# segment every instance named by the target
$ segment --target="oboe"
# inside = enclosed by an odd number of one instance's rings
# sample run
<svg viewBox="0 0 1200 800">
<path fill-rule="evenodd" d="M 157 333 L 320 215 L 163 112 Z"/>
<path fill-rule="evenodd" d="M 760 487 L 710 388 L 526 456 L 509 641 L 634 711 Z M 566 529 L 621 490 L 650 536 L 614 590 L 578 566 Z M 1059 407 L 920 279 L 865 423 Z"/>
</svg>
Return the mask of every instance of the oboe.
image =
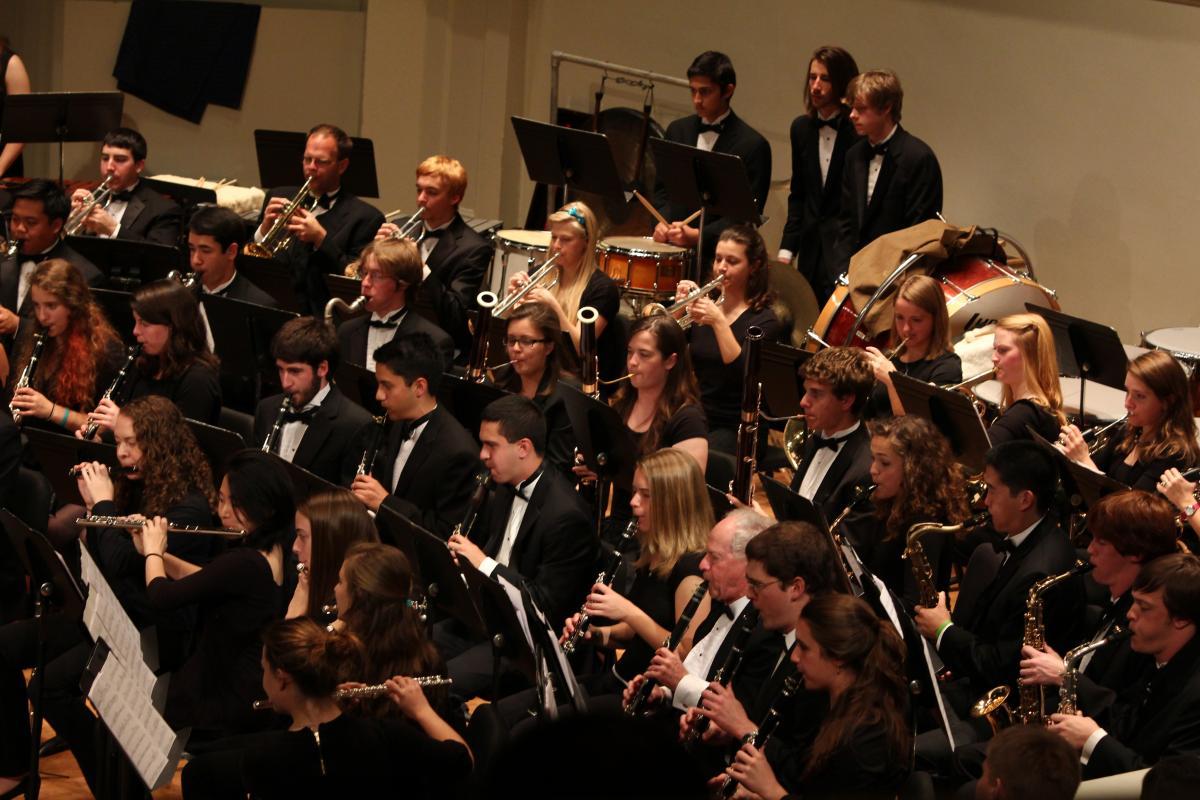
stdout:
<svg viewBox="0 0 1200 800">
<path fill-rule="evenodd" d="M 634 537 L 638 528 L 638 520 L 635 518 L 627 525 L 618 542 L 615 551 L 606 567 L 596 577 L 594 584 L 611 585 L 619 568 L 625 550 Z M 586 602 L 579 612 L 579 621 L 569 637 L 562 644 L 563 652 L 569 655 L 575 651 L 592 623 L 586 609 Z"/>
<path fill-rule="evenodd" d="M 372 418 L 371 429 L 368 434 L 368 442 L 355 473 L 360 476 L 371 474 L 384 440 L 384 426 L 386 422 L 386 416 L 376 416 Z"/>
<path fill-rule="evenodd" d="M 376 684 L 358 687 L 337 689 L 332 696 L 337 700 L 360 699 L 370 699 L 380 697 L 387 694 L 388 690 L 386 684 Z M 413 678 L 421 688 L 432 688 L 452 685 L 453 681 L 450 677 L 438 675 L 431 676 L 417 676 Z M 252 703 L 253 710 L 272 710 L 275 706 L 268 700 L 259 700 Z"/>
<path fill-rule="evenodd" d="M 699 605 L 707 593 L 708 585 L 706 581 L 701 581 L 696 588 L 671 632 L 664 641 L 662 646 L 672 651 L 677 649 L 688 629 Z M 656 680 L 647 676 L 636 693 L 624 707 L 624 712 L 628 715 L 637 715 L 643 712 L 653 690 L 657 684 Z"/>
<path fill-rule="evenodd" d="M 25 366 L 17 382 L 14 386 L 14 396 L 16 390 L 28 387 L 36 370 L 38 362 L 45 345 L 46 333 L 42 332 L 35 335 L 34 341 L 29 362 Z M 10 401 L 10 410 L 13 421 L 17 423 L 21 421 L 22 413 Z"/>
<path fill-rule="evenodd" d="M 789 701 L 802 684 L 802 678 L 798 675 L 792 675 L 785 679 L 781 692 L 772 703 L 758 727 L 750 736 L 749 743 L 761 750 L 767 743 L 782 720 L 782 707 Z M 739 782 L 731 776 L 726 776 L 719 791 L 722 798 L 731 798 L 736 792 Z"/>
<path fill-rule="evenodd" d="M 752 606 L 747 606 L 735 622 L 735 629 L 729 633 L 731 646 L 725 660 L 714 675 L 714 682 L 724 686 L 728 685 L 739 668 L 745 653 L 745 647 L 759 620 L 759 612 Z M 700 716 L 693 721 L 684 738 L 684 747 L 693 747 L 699 743 L 711 724 L 710 717 Z"/>
<path fill-rule="evenodd" d="M 149 524 L 149 520 L 137 519 L 126 516 L 88 515 L 90 516 L 75 518 L 75 524 L 81 527 L 90 528 L 120 528 L 130 530 L 141 530 Z M 248 535 L 247 531 L 238 529 L 195 526 L 184 526 L 168 524 L 167 533 L 202 535 L 210 535 L 233 539 L 243 539 Z"/>
<path fill-rule="evenodd" d="M 138 344 L 129 349 L 126 360 L 108 388 L 102 396 L 102 400 L 110 400 L 124 385 L 130 369 L 135 361 L 141 354 L 142 346 Z M 83 439 L 92 439 L 99 430 L 99 423 L 90 420 L 83 434 Z"/>
<path fill-rule="evenodd" d="M 265 453 L 270 453 L 276 446 L 286 415 L 292 411 L 292 405 L 290 395 L 285 394 L 272 427 L 262 444 L 261 451 Z"/>
</svg>

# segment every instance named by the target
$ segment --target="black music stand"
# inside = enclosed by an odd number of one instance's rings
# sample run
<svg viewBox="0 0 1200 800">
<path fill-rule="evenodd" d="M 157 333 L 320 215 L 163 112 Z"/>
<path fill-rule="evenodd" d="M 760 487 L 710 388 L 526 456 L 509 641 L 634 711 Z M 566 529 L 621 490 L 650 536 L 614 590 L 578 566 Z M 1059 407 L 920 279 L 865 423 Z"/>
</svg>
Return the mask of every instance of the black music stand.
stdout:
<svg viewBox="0 0 1200 800">
<path fill-rule="evenodd" d="M 597 475 L 596 504 L 600 511 L 596 518 L 597 534 L 602 537 L 603 511 L 607 506 L 610 487 L 630 492 L 637 458 L 636 448 L 630 432 L 615 410 L 604 402 L 592 398 L 560 379 L 558 384 L 572 428 L 577 438 L 578 449 L 585 465 Z"/>
<path fill-rule="evenodd" d="M 274 298 L 282 310 L 299 314 L 304 311 L 296 292 L 292 270 L 285 264 L 277 260 L 238 253 L 236 260 L 236 269 L 243 274 L 256 286 Z"/>
<path fill-rule="evenodd" d="M 976 409 L 970 399 L 963 393 L 923 382 L 894 371 L 890 376 L 906 412 L 924 418 L 932 423 L 947 439 L 956 460 L 967 467 L 975 474 L 983 471 L 986 454 L 991 446 L 989 437 Z"/>
<path fill-rule="evenodd" d="M 253 415 L 257 399 L 271 393 L 264 390 L 278 387 L 277 371 L 271 352 L 271 342 L 274 336 L 285 323 L 296 317 L 295 313 L 201 292 L 201 299 L 213 338 L 214 348 L 220 359 L 220 370 L 224 383 L 236 391 L 241 403 L 226 403 Z M 243 389 L 241 385 L 248 381 L 253 385 Z"/>
<path fill-rule="evenodd" d="M 225 466 L 234 454 L 248 447 L 247 441 L 239 434 L 214 425 L 187 418 L 186 422 L 193 433 L 200 447 L 210 463 L 215 487 L 219 487 L 225 472 Z"/>
<path fill-rule="evenodd" d="M 147 241 L 106 238 L 94 236 L 67 236 L 67 243 L 95 264 L 108 277 L 112 287 L 131 291 L 144 284 L 166 278 L 170 271 L 183 267 L 187 261 L 178 248 Z"/>
<path fill-rule="evenodd" d="M 767 475 L 760 473 L 760 478 L 770 506 L 777 520 L 782 521 L 798 521 L 810 523 L 820 529 L 829 527 L 820 509 L 811 502 L 794 491 L 787 485 Z"/>
<path fill-rule="evenodd" d="M 797 413 L 804 392 L 801 370 L 814 353 L 777 342 L 763 342 L 762 347 L 762 360 L 760 368 L 760 378 L 763 389 L 763 405 L 773 416 L 783 416 Z"/>
<path fill-rule="evenodd" d="M 533 683 L 536 679 L 536 662 L 533 650 L 533 642 L 528 639 L 509 596 L 495 579 L 483 574 L 466 560 L 461 559 L 461 574 L 471 592 L 478 599 L 478 607 L 493 654 L 493 699 L 500 698 L 500 684 L 504 658 L 514 665 Z M 518 586 L 526 609 L 532 602 L 523 586 Z M 537 626 L 537 620 L 527 617 L 530 635 Z"/>
<path fill-rule="evenodd" d="M 95 288 L 91 290 L 94 298 L 104 311 L 105 315 L 126 346 L 131 347 L 137 343 L 133 335 L 133 327 L 134 323 L 131 307 L 132 292 L 110 289 Z"/>
<path fill-rule="evenodd" d="M 83 591 L 45 535 L 32 529 L 8 511 L 3 509 L 0 513 L 0 522 L 30 577 L 35 599 L 34 615 L 37 625 L 37 643 L 34 667 L 35 674 L 44 675 L 46 661 L 47 617 L 54 613 L 69 619 L 82 619 L 84 603 Z M 31 698 L 31 746 L 26 797 L 37 798 L 40 790 L 39 766 L 41 741 L 43 680 L 38 680 L 36 690 Z"/>
<path fill-rule="evenodd" d="M 510 394 L 490 383 L 468 381 L 464 376 L 444 373 L 438 397 L 439 403 L 443 403 L 465 429 L 475 438 L 479 438 L 480 421 L 484 408 L 493 401 Z"/>
<path fill-rule="evenodd" d="M 1033 439 L 1043 450 L 1051 455 L 1054 460 L 1073 510 L 1086 511 L 1106 495 L 1129 490 L 1130 487 L 1112 478 L 1073 461 L 1054 445 L 1030 427 L 1028 429 Z"/>
<path fill-rule="evenodd" d="M 1085 389 L 1089 380 L 1123 391 L 1128 362 L 1128 356 L 1116 331 L 1111 327 L 1026 302 L 1026 309 L 1043 317 L 1052 329 L 1059 361 L 1060 371 L 1064 376 L 1080 378 L 1079 416 L 1081 427 L 1085 422 Z"/>
<path fill-rule="evenodd" d="M 38 464 L 53 488 L 58 504 L 83 504 L 75 478 L 68 475 L 70 469 L 80 463 L 87 461 L 97 461 L 112 467 L 118 464 L 115 446 L 107 443 L 78 439 L 72 436 L 28 426 L 23 432 Z"/>
<path fill-rule="evenodd" d="M 541 122 L 513 115 L 511 120 L 522 154 L 528 176 L 534 182 L 557 186 L 564 186 L 566 191 L 589 192 L 619 203 L 626 202 L 623 188 L 607 137 L 601 134 Z"/>
<path fill-rule="evenodd" d="M 304 132 L 255 129 L 254 135 L 261 185 L 265 187 L 300 186 L 304 181 L 302 162 L 308 134 Z M 357 196 L 379 198 L 379 192 L 373 141 L 365 138 L 352 137 L 353 151 L 348 168 L 341 178 L 341 188 Z"/>
<path fill-rule="evenodd" d="M 107 132 L 120 126 L 123 106 L 123 93 L 118 91 L 101 92 L 64 92 L 9 95 L 5 100 L 5 112 L 0 137 L 3 141 L 28 143 L 57 142 L 59 146 L 59 185 L 64 185 L 64 142 L 96 142 L 102 140 Z"/>
<path fill-rule="evenodd" d="M 334 382 L 346 397 L 364 408 L 373 415 L 380 415 L 384 413 L 381 405 L 376 398 L 377 381 L 374 373 L 363 366 L 343 360 L 339 364 L 334 374 Z"/>
<path fill-rule="evenodd" d="M 193 185 L 147 177 L 141 177 L 140 182 L 162 195 L 170 197 L 187 209 L 193 209 L 202 205 L 217 205 L 217 190 Z"/>
<path fill-rule="evenodd" d="M 301 467 L 285 460 L 276 454 L 269 454 L 284 466 L 292 480 L 295 498 L 298 504 L 318 492 L 333 491 L 339 488 L 333 484 Z"/>
</svg>

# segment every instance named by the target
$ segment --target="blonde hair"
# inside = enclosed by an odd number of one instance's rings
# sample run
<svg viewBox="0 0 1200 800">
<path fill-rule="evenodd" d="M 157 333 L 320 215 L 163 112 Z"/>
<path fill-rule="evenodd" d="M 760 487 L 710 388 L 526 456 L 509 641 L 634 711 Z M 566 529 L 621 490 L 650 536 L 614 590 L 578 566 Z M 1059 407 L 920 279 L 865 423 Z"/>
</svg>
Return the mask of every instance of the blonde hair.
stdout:
<svg viewBox="0 0 1200 800">
<path fill-rule="evenodd" d="M 466 191 L 468 183 L 467 172 L 461 163 L 456 159 L 443 155 L 434 155 L 423 160 L 418 166 L 416 172 L 416 177 L 436 177 L 445 181 L 447 185 L 447 190 L 453 195 L 459 196 L 460 202 Z"/>
<path fill-rule="evenodd" d="M 1059 369 L 1052 331 L 1044 318 L 1036 314 L 1025 313 L 1004 317 L 996 325 L 997 330 L 1004 330 L 1014 335 L 1016 344 L 1022 355 L 1023 369 L 1026 388 L 1035 402 L 1050 411 L 1062 424 L 1066 424 L 1059 378 Z M 1004 383 L 1002 409 L 1008 409 L 1015 400 L 1011 386 Z"/>
<path fill-rule="evenodd" d="M 852 79 L 847 88 L 848 105 L 853 106 L 857 98 L 862 98 L 869 106 L 877 111 L 890 107 L 892 120 L 896 123 L 900 123 L 903 98 L 903 90 L 897 74 L 890 70 L 871 70 L 863 72 Z"/>
<path fill-rule="evenodd" d="M 594 253 L 598 238 L 598 223 L 594 213 L 587 205 L 581 202 L 573 202 L 566 205 L 548 217 L 548 224 L 567 223 L 572 224 L 581 231 L 585 239 L 585 250 L 577 275 L 570 285 L 566 285 L 560 269 L 560 280 L 553 292 L 568 320 L 574 320 L 578 312 L 582 294 L 592 274 L 597 269 Z M 585 224 L 581 223 L 579 217 L 582 217 Z"/>
<path fill-rule="evenodd" d="M 374 256 L 378 266 L 383 273 L 397 283 L 405 293 L 406 304 L 412 302 L 422 281 L 423 267 L 418 246 L 410 239 L 382 239 L 368 244 L 362 251 L 358 259 L 354 262 L 356 277 L 361 277 L 366 267 L 367 257 Z"/>
<path fill-rule="evenodd" d="M 665 448 L 643 457 L 638 463 L 650 486 L 650 530 L 641 543 L 641 552 L 635 567 L 649 567 L 654 574 L 664 579 L 668 577 L 682 556 L 705 549 L 708 534 L 715 523 L 702 472 L 692 456 L 678 449 Z"/>
<path fill-rule="evenodd" d="M 928 350 L 924 357 L 925 360 L 931 360 L 952 350 L 949 319 L 945 296 L 940 283 L 931 277 L 923 275 L 911 275 L 902 282 L 896 294 L 896 300 L 903 299 L 911 303 L 932 316 L 933 324 Z M 896 347 L 901 341 L 893 322 L 890 337 L 889 347 Z"/>
</svg>

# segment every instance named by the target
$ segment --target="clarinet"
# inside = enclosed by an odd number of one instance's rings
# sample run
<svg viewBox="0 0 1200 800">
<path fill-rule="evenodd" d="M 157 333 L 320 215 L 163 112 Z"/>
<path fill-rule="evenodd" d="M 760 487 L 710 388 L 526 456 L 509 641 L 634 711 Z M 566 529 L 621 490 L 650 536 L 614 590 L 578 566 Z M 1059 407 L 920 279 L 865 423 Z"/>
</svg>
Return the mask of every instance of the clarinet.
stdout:
<svg viewBox="0 0 1200 800">
<path fill-rule="evenodd" d="M 764 333 L 760 327 L 750 326 L 743 345 L 745 356 L 744 380 L 740 419 L 737 433 L 735 474 L 730 486 L 730 492 L 743 504 L 749 505 L 753 496 L 753 476 L 755 472 L 762 387 L 759 378 L 761 359 L 761 349 Z"/>
<path fill-rule="evenodd" d="M 35 335 L 34 342 L 29 361 L 24 368 L 17 382 L 14 386 L 14 396 L 16 390 L 28 387 L 36 370 L 38 362 L 45 345 L 46 333 L 42 332 Z M 14 423 L 20 423 L 22 415 L 21 411 L 17 409 L 10 403 L 10 412 Z"/>
<path fill-rule="evenodd" d="M 735 623 L 736 627 L 731 633 L 731 646 L 726 658 L 714 676 L 714 682 L 724 686 L 728 685 L 739 668 L 744 657 L 746 645 L 759 619 L 759 612 L 751 606 L 746 608 Z M 689 748 L 697 746 L 710 726 L 712 720 L 705 716 L 699 716 L 689 728 L 684 738 L 684 745 Z"/>
<path fill-rule="evenodd" d="M 616 549 L 605 569 L 598 574 L 593 584 L 610 586 L 614 580 L 626 547 L 634 537 L 639 521 L 635 518 L 628 524 L 616 546 Z M 579 611 L 579 621 L 572 633 L 562 644 L 563 652 L 569 655 L 574 653 L 591 624 L 591 618 L 585 610 L 586 606 L 586 601 Z"/>
<path fill-rule="evenodd" d="M 139 343 L 129 349 L 126 360 L 110 385 L 103 395 L 102 400 L 110 400 L 123 386 L 128 376 L 129 371 L 134 362 L 141 354 L 143 348 Z M 94 438 L 99 429 L 99 424 L 93 421 L 87 425 L 83 435 L 84 440 Z"/>
<path fill-rule="evenodd" d="M 452 535 L 461 535 L 468 538 L 478 518 L 479 512 L 492 484 L 490 470 L 482 470 L 474 476 L 475 487 L 469 500 L 463 520 L 454 528 Z"/>
<path fill-rule="evenodd" d="M 793 675 L 786 678 L 780 694 L 774 700 L 756 729 L 745 741 L 760 750 L 764 747 L 770 739 L 782 720 L 782 708 L 792 697 L 803 683 L 800 675 Z M 726 776 L 720 790 L 720 796 L 726 800 L 734 795 L 738 786 L 738 781 L 731 776 Z"/>
<path fill-rule="evenodd" d="M 290 396 L 285 394 L 272 427 L 268 434 L 264 440 L 261 449 L 262 453 L 270 453 L 275 448 L 284 423 L 285 416 L 292 411 L 292 405 Z"/>
<path fill-rule="evenodd" d="M 386 416 L 373 416 L 372 421 L 372 429 L 368 435 L 368 443 L 363 453 L 356 471 L 356 475 L 362 476 L 371 474 L 384 440 L 383 432 L 386 421 Z"/>
<path fill-rule="evenodd" d="M 696 588 L 671 632 L 661 646 L 673 651 L 678 647 L 689 627 L 693 617 L 700 603 L 707 593 L 708 585 L 706 581 L 701 581 Z M 624 707 L 624 713 L 631 716 L 639 715 L 644 712 L 644 707 L 648 702 L 654 687 L 658 685 L 655 679 L 646 677 L 638 691 Z"/>
</svg>

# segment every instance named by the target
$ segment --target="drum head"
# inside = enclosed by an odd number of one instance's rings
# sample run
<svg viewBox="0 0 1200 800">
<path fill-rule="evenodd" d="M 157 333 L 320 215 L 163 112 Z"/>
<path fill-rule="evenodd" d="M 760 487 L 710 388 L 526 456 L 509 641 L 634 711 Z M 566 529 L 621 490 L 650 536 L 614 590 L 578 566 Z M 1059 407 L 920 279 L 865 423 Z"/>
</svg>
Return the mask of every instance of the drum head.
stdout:
<svg viewBox="0 0 1200 800">
<path fill-rule="evenodd" d="M 1200 360 L 1200 328 L 1194 327 L 1173 327 L 1159 329 L 1143 334 L 1143 340 L 1147 345 L 1156 349 L 1169 351 L 1179 359 L 1194 364 Z"/>
<path fill-rule="evenodd" d="M 604 239 L 597 245 L 597 249 L 612 252 L 618 252 L 633 255 L 686 257 L 691 251 L 687 249 L 666 243 L 658 242 L 649 237 L 623 236 L 612 236 Z"/>
<path fill-rule="evenodd" d="M 545 251 L 549 249 L 551 235 L 549 231 L 543 230 L 503 229 L 497 231 L 494 238 L 499 248 L 510 251 Z"/>
</svg>

